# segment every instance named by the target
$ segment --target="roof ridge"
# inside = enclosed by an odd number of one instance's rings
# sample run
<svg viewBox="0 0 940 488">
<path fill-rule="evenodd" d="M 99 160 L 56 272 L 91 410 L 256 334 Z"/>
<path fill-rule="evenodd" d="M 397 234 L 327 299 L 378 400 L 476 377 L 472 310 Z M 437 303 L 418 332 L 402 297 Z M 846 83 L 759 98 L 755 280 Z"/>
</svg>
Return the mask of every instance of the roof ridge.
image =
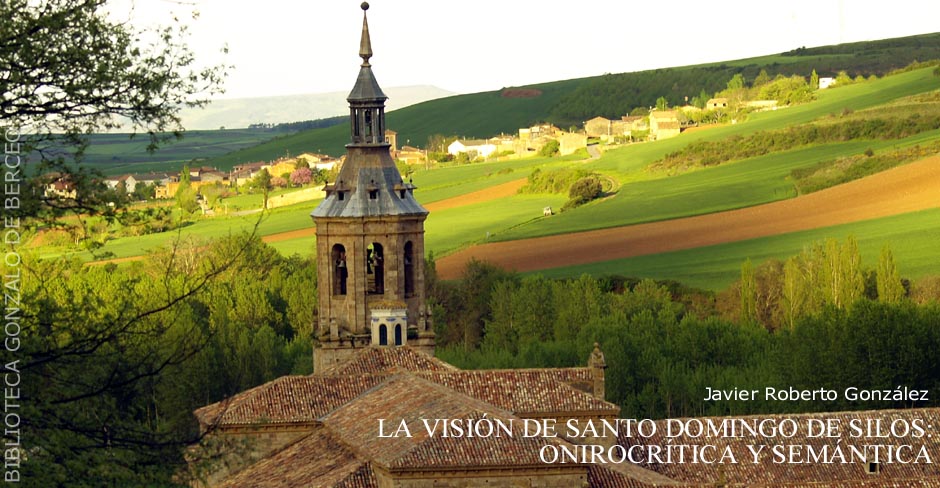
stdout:
<svg viewBox="0 0 940 488">
<path fill-rule="evenodd" d="M 205 419 L 205 415 L 211 415 L 213 411 L 217 410 L 221 408 L 221 412 L 209 421 L 206 421 L 207 424 L 219 424 L 228 412 L 233 412 L 258 395 L 280 384 L 295 379 L 310 379 L 314 375 L 285 375 L 273 379 L 269 381 L 213 403 L 196 409 L 193 413 L 200 420 Z"/>
</svg>

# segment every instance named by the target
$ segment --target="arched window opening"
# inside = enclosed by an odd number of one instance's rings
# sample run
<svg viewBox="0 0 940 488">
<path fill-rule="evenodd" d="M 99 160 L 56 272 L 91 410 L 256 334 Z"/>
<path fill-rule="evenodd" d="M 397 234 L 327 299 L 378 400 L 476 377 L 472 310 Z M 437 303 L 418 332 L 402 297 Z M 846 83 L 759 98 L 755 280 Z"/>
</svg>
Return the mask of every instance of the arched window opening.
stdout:
<svg viewBox="0 0 940 488">
<path fill-rule="evenodd" d="M 377 243 L 373 243 L 368 246 L 366 259 L 367 265 L 367 290 L 369 294 L 384 294 L 384 256 L 382 244 Z"/>
<path fill-rule="evenodd" d="M 395 326 L 395 346 L 399 346 L 403 344 L 402 339 L 402 328 L 400 324 L 399 324 Z"/>
<path fill-rule="evenodd" d="M 361 129 L 360 114 L 360 110 L 352 110 L 351 117 L 353 125 L 353 142 L 360 142 L 362 133 Z"/>
<path fill-rule="evenodd" d="M 371 109 L 367 109 L 364 113 L 365 120 L 364 124 L 366 133 L 365 131 L 366 142 L 368 143 L 375 142 L 372 140 L 373 132 L 373 115 Z"/>
<path fill-rule="evenodd" d="M 385 346 L 388 345 L 388 336 L 387 325 L 383 324 L 379 326 L 379 345 Z"/>
<path fill-rule="evenodd" d="M 404 254 L 403 258 L 404 262 L 404 291 L 405 297 L 409 297 L 414 296 L 415 292 L 414 291 L 415 286 L 414 283 L 415 278 L 414 275 L 414 256 L 413 245 L 411 241 L 407 241 L 404 247 Z"/>
<path fill-rule="evenodd" d="M 334 295 L 347 295 L 347 284 L 348 272 L 345 247 L 340 244 L 335 244 L 332 248 L 331 258 L 333 265 L 333 285 L 332 290 Z"/>
</svg>

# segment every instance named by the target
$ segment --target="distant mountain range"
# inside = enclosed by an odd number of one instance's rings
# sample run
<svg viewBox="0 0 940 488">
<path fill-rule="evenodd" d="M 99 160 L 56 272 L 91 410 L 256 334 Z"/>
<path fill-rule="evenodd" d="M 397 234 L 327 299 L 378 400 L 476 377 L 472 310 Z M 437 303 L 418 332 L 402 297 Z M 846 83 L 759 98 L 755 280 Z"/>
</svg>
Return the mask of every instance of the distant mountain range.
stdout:
<svg viewBox="0 0 940 488">
<path fill-rule="evenodd" d="M 184 109 L 181 113 L 183 125 L 188 130 L 214 130 L 224 127 L 228 129 L 247 127 L 251 124 L 264 123 L 280 123 L 319 119 L 348 114 L 347 92 L 333 92 L 329 93 L 229 99 L 215 100 L 202 109 Z M 389 111 L 430 100 L 451 96 L 456 94 L 432 85 L 383 88 L 388 98 L 387 107 Z"/>
</svg>

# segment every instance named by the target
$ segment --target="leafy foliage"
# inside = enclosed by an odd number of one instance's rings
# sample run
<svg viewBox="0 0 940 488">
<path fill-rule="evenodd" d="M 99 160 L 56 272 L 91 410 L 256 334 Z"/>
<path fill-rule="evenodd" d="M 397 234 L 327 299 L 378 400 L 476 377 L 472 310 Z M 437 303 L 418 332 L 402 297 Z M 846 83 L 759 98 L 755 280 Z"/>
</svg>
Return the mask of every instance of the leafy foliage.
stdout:
<svg viewBox="0 0 940 488">
<path fill-rule="evenodd" d="M 793 170 L 790 175 L 794 185 L 801 194 L 810 193 L 858 179 L 913 161 L 936 154 L 940 149 L 940 142 L 934 142 L 922 146 L 918 145 L 911 147 L 876 153 L 870 149 L 860 154 L 824 161 L 812 166 Z"/>
<path fill-rule="evenodd" d="M 820 122 L 794 126 L 781 130 L 757 132 L 746 136 L 733 136 L 722 140 L 693 142 L 655 162 L 650 165 L 650 169 L 680 172 L 693 168 L 713 166 L 735 160 L 749 158 L 808 145 L 864 139 L 892 140 L 904 138 L 940 127 L 940 115 L 927 115 L 913 114 L 906 117 L 876 118 L 855 118 L 833 122 Z"/>
<path fill-rule="evenodd" d="M 309 167 L 299 167 L 291 173 L 290 178 L 290 183 L 295 186 L 304 186 L 310 183 L 313 179 L 312 172 Z"/>
<path fill-rule="evenodd" d="M 851 402 L 840 396 L 836 402 L 796 402 L 703 400 L 704 387 L 762 389 L 770 385 L 792 385 L 796 388 L 815 389 L 822 385 L 837 389 L 862 384 L 875 389 L 890 389 L 899 384 L 916 384 L 928 388 L 940 387 L 940 328 L 940 310 L 935 303 L 919 307 L 904 299 L 890 304 L 865 299 L 860 292 L 856 254 L 851 241 L 840 244 L 832 241 L 787 264 L 787 268 L 807 266 L 806 259 L 818 260 L 811 264 L 818 274 L 818 288 L 808 289 L 806 295 L 821 301 L 793 318 L 791 326 L 772 331 L 755 322 L 718 318 L 714 295 L 645 280 L 597 279 L 586 276 L 571 280 L 550 280 L 540 276 L 488 275 L 490 288 L 483 290 L 486 300 L 457 294 L 476 316 L 485 317 L 482 341 L 465 342 L 451 335 L 437 355 L 459 366 L 473 368 L 583 366 L 594 341 L 599 342 L 606 356 L 606 398 L 623 406 L 622 416 L 635 418 L 873 409 L 871 402 Z M 768 275 L 760 266 L 744 273 L 751 276 L 753 301 L 748 307 L 760 319 L 762 302 L 767 300 Z M 877 408 L 901 408 L 907 403 L 886 401 Z M 467 276 L 480 285 L 478 273 Z"/>
<path fill-rule="evenodd" d="M 114 219 L 118 215 L 121 203 L 106 199 L 98 173 L 78 166 L 87 145 L 87 134 L 128 123 L 134 132 L 147 134 L 150 151 L 169 139 L 182 137 L 179 113 L 182 108 L 203 106 L 211 94 L 218 93 L 226 66 L 197 69 L 193 55 L 185 45 L 186 28 L 174 25 L 149 32 L 138 32 L 128 25 L 110 19 L 104 8 L 105 0 L 12 0 L 0 3 L 0 14 L 8 20 L 0 34 L 0 82 L 3 94 L 0 100 L 0 122 L 14 132 L 23 131 L 20 153 L 37 155 L 39 162 L 34 169 L 42 178 L 35 176 L 28 181 L 32 188 L 21 192 L 22 206 L 9 212 L 27 221 L 39 220 L 49 223 L 68 213 L 79 215 L 102 214 Z M 46 194 L 43 190 L 50 178 L 69 183 L 76 191 L 74 198 Z M 149 35 L 156 40 L 146 46 L 139 40 Z"/>
<path fill-rule="evenodd" d="M 556 140 L 552 139 L 545 144 L 539 151 L 539 155 L 545 157 L 551 157 L 559 153 L 560 143 Z"/>
<path fill-rule="evenodd" d="M 595 175 L 591 175 L 577 180 L 571 187 L 569 191 L 569 199 L 562 208 L 562 211 L 579 206 L 598 198 L 603 194 L 603 187 L 599 178 Z"/>
<path fill-rule="evenodd" d="M 308 297 L 316 291 L 315 267 L 307 260 L 281 258 L 256 237 L 238 236 L 208 244 L 195 242 L 156 254 L 149 263 L 130 267 L 84 266 L 75 260 L 31 260 L 24 262 L 22 374 L 31 380 L 23 383 L 23 417 L 30 421 L 23 431 L 24 450 L 30 454 L 22 477 L 38 486 L 170 486 L 175 472 L 184 465 L 183 450 L 201 437 L 190 412 L 199 407 L 287 373 L 310 373 L 311 328 L 316 310 Z"/>
<path fill-rule="evenodd" d="M 543 171 L 537 168 L 529 174 L 527 182 L 519 191 L 521 193 L 568 193 L 573 184 L 580 179 L 594 174 L 593 172 L 582 168 L 568 168 Z"/>
</svg>

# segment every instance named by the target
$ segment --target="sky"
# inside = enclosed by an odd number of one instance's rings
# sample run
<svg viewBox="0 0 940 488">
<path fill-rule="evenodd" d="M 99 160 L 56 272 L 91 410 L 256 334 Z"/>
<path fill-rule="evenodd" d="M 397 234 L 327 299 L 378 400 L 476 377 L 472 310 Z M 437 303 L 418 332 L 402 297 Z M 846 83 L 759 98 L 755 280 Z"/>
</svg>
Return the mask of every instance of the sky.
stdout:
<svg viewBox="0 0 940 488">
<path fill-rule="evenodd" d="M 462 3 L 427 0 L 373 0 L 368 15 L 374 56 L 371 61 L 376 78 L 383 87 L 431 85 L 458 93 L 472 93 L 541 82 L 754 57 L 805 47 L 914 35 L 940 31 L 940 2 L 903 0 L 883 1 L 857 0 L 711 1 L 638 1 L 580 0 L 568 2 L 541 2 L 509 0 L 478 0 Z M 171 23 L 174 17 L 190 25 L 189 45 L 199 61 L 208 65 L 222 62 L 234 66 L 226 81 L 224 99 L 349 91 L 358 73 L 358 51 L 362 17 L 360 0 L 111 0 L 109 9 L 113 17 L 140 27 Z"/>
</svg>

